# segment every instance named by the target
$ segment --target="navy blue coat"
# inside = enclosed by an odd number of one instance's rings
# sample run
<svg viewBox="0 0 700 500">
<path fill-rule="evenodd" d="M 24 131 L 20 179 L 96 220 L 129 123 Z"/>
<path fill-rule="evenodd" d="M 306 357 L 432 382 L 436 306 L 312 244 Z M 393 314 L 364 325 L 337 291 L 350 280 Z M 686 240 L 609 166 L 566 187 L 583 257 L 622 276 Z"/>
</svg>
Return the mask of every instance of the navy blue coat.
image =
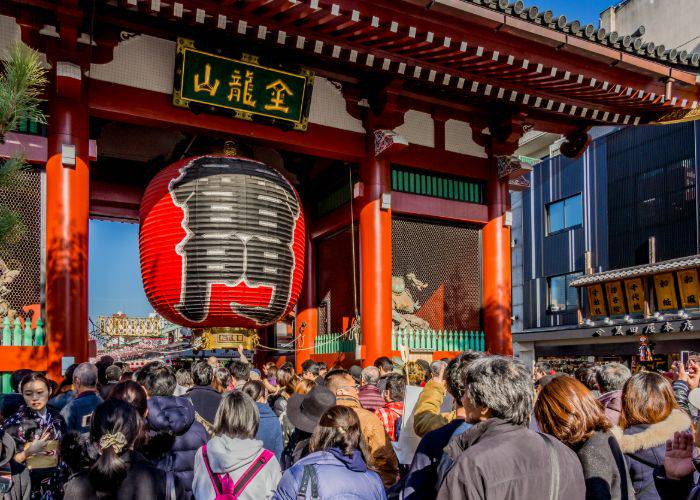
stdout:
<svg viewBox="0 0 700 500">
<path fill-rule="evenodd" d="M 195 410 L 190 400 L 184 397 L 166 396 L 164 397 L 153 397 L 148 400 L 148 413 L 147 417 L 148 441 L 143 450 L 144 454 L 161 470 L 173 472 L 179 485 L 186 494 L 186 498 L 190 498 L 193 479 L 193 472 L 195 456 L 198 449 L 207 442 L 207 434 L 203 426 L 195 420 Z"/>
<path fill-rule="evenodd" d="M 263 442 L 263 447 L 268 450 L 273 452 L 280 462 L 283 449 L 282 431 L 279 419 L 270 406 L 264 403 L 257 403 L 260 419 L 258 431 L 255 438 Z"/>
</svg>

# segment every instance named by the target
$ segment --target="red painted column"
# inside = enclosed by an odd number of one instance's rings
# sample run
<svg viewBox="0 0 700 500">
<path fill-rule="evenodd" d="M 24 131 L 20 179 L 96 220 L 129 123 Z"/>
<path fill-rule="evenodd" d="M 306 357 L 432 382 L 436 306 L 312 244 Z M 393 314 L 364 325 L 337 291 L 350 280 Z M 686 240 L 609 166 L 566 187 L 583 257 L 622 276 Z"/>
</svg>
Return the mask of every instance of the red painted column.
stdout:
<svg viewBox="0 0 700 500">
<path fill-rule="evenodd" d="M 374 138 L 372 133 L 368 133 L 367 154 L 360 167 L 360 177 L 364 185 L 364 195 L 361 200 L 359 219 L 360 265 L 360 290 L 362 342 L 365 349 L 364 358 L 366 365 L 372 364 L 379 356 L 391 356 L 392 303 L 391 286 L 392 266 L 391 208 L 381 210 L 381 193 L 390 193 L 390 161 L 385 157 L 378 158 L 375 154 Z"/>
<path fill-rule="evenodd" d="M 486 199 L 488 204 L 488 221 L 482 231 L 483 259 L 483 276 L 482 295 L 486 351 L 496 354 L 512 355 L 511 322 L 511 273 L 510 228 L 504 225 L 504 215 L 508 207 L 508 181 L 498 179 L 498 167 L 492 157 L 491 173 L 487 183 Z"/>
<path fill-rule="evenodd" d="M 296 320 L 296 329 L 295 334 L 298 338 L 296 344 L 295 363 L 297 372 L 301 374 L 301 364 L 308 359 L 310 359 L 313 352 L 311 348 L 314 344 L 318 329 L 318 317 L 316 295 L 316 262 L 315 243 L 311 240 L 310 221 L 307 224 L 307 236 L 305 252 L 305 260 L 304 279 L 300 298 Z"/>
<path fill-rule="evenodd" d="M 53 65 L 52 92 L 48 104 L 48 161 L 46 167 L 46 310 L 48 330 L 48 375 L 55 379 L 61 378 L 61 361 L 64 356 L 73 356 L 76 362 L 86 361 L 88 354 L 88 234 L 89 190 L 88 111 L 82 72 L 78 66 L 59 62 Z M 75 145 L 75 165 L 63 163 L 61 153 L 64 145 Z"/>
</svg>

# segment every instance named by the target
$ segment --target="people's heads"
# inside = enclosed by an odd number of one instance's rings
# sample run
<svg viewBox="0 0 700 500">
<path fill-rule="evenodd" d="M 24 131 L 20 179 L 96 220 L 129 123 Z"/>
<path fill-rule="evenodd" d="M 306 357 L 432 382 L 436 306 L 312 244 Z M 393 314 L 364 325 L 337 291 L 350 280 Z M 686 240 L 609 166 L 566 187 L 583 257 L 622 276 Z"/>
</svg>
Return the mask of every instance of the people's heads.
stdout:
<svg viewBox="0 0 700 500">
<path fill-rule="evenodd" d="M 265 386 L 263 382 L 259 380 L 251 380 L 246 382 L 241 389 L 244 393 L 248 394 L 255 402 L 260 403 L 266 403 L 268 395 Z"/>
<path fill-rule="evenodd" d="M 277 380 L 277 376 L 278 370 L 277 366 L 274 363 L 270 362 L 265 365 L 263 369 L 265 377 L 269 380 Z"/>
<path fill-rule="evenodd" d="M 430 376 L 431 371 L 430 370 L 430 363 L 424 359 L 417 359 L 416 362 L 422 369 L 425 375 L 424 381 L 428 381 Z"/>
<path fill-rule="evenodd" d="M 466 371 L 472 362 L 476 360 L 485 357 L 483 353 L 475 351 L 465 351 L 449 361 L 443 375 L 446 383 L 447 390 L 454 399 L 456 406 L 461 407 L 462 403 L 462 399 L 464 392 L 464 378 Z"/>
<path fill-rule="evenodd" d="M 393 362 L 387 357 L 383 356 L 376 359 L 373 365 L 378 368 L 380 377 L 387 375 L 393 371 Z"/>
<path fill-rule="evenodd" d="M 114 399 L 123 401 L 133 406 L 143 419 L 147 416 L 148 408 L 147 404 L 148 396 L 146 391 L 143 386 L 134 381 L 130 380 L 116 384 L 111 390 L 108 396 L 108 399 Z"/>
<path fill-rule="evenodd" d="M 189 388 L 193 386 L 194 382 L 192 376 L 191 371 L 183 368 L 179 368 L 175 374 L 177 386 L 178 385 L 185 388 Z"/>
<path fill-rule="evenodd" d="M 28 375 L 32 373 L 32 370 L 28 369 L 20 369 L 13 372 L 10 378 L 10 384 L 13 392 L 18 393 L 20 392 L 20 385 L 23 379 Z"/>
<path fill-rule="evenodd" d="M 659 374 L 650 372 L 639 372 L 627 380 L 623 387 L 622 398 L 622 408 L 620 418 L 620 426 L 624 428 L 640 424 L 652 424 L 660 422 L 668 417 L 673 409 L 677 409 L 678 407 L 671 384 L 665 377 Z"/>
<path fill-rule="evenodd" d="M 406 372 L 409 384 L 416 386 L 420 385 L 425 379 L 426 373 L 422 365 L 416 362 L 410 361 L 406 363 L 404 368 Z"/>
<path fill-rule="evenodd" d="M 490 356 L 475 360 L 468 367 L 464 376 L 464 393 L 462 402 L 466 415 L 465 420 L 469 423 L 474 423 L 494 417 L 504 420 L 514 425 L 527 426 L 533 409 L 534 399 L 534 392 L 532 388 L 531 374 L 521 363 L 513 359 L 500 356 Z"/>
<path fill-rule="evenodd" d="M 121 368 L 116 365 L 111 365 L 106 368 L 105 373 L 105 377 L 108 382 L 118 382 L 121 376 L 122 372 Z"/>
<path fill-rule="evenodd" d="M 599 367 L 593 364 L 583 364 L 577 368 L 574 375 L 577 380 L 590 390 L 598 390 L 596 375 L 599 370 Z"/>
<path fill-rule="evenodd" d="M 283 389 L 289 394 L 293 393 L 296 382 L 296 376 L 294 372 L 293 366 L 289 365 L 282 365 L 277 372 L 277 382 L 279 387 Z"/>
<path fill-rule="evenodd" d="M 631 373 L 628 367 L 620 363 L 613 362 L 603 365 L 596 373 L 596 380 L 599 391 L 603 394 L 614 391 L 622 390 L 625 383 L 631 376 Z"/>
<path fill-rule="evenodd" d="M 133 406 L 123 401 L 115 399 L 109 399 L 95 407 L 90 430 L 90 440 L 99 450 L 99 456 L 89 471 L 89 480 L 93 487 L 98 493 L 116 491 L 127 474 L 129 463 L 122 459 L 122 454 L 134 448 L 134 444 L 141 434 L 142 420 Z"/>
<path fill-rule="evenodd" d="M 154 367 L 142 374 L 141 383 L 148 394 L 148 397 L 167 396 L 172 396 L 175 390 L 176 384 L 176 378 L 171 367 L 164 365 Z"/>
<path fill-rule="evenodd" d="M 77 392 L 79 393 L 88 390 L 95 390 L 98 380 L 98 369 L 94 364 L 87 362 L 78 364 L 73 374 L 73 382 Z"/>
<path fill-rule="evenodd" d="M 603 432 L 609 430 L 611 425 L 598 402 L 585 385 L 570 376 L 559 375 L 542 388 L 535 404 L 535 417 L 542 432 L 552 435 L 569 446 L 573 447 L 586 441 L 597 431 Z"/>
<path fill-rule="evenodd" d="M 377 385 L 380 377 L 378 368 L 374 366 L 368 366 L 362 369 L 361 376 L 361 381 L 362 385 Z"/>
<path fill-rule="evenodd" d="M 122 373 L 119 381 L 122 382 L 130 380 L 134 380 L 134 373 L 126 369 L 122 372 Z"/>
<path fill-rule="evenodd" d="M 215 356 L 209 356 L 211 357 L 207 358 L 207 364 L 208 364 L 213 368 L 215 368 L 219 366 L 220 364 L 218 358 Z"/>
<path fill-rule="evenodd" d="M 328 368 L 326 363 L 322 361 L 318 363 L 318 373 L 320 377 L 325 377 L 328 371 Z"/>
<path fill-rule="evenodd" d="M 322 416 L 311 437 L 309 444 L 310 452 L 322 451 L 332 448 L 338 448 L 345 456 L 352 456 L 355 450 L 360 450 L 366 463 L 370 458 L 361 430 L 359 419 L 355 412 L 349 408 L 341 406 L 331 406 Z"/>
<path fill-rule="evenodd" d="M 337 369 L 328 373 L 326 377 L 326 386 L 336 397 L 340 397 L 344 396 L 354 398 L 358 398 L 358 389 L 355 381 L 348 371 L 341 369 Z"/>
<path fill-rule="evenodd" d="M 259 425 L 259 411 L 253 399 L 246 392 L 234 391 L 224 395 L 215 416 L 214 427 L 214 434 L 218 436 L 227 436 L 231 438 L 246 439 L 253 439 L 257 432 Z"/>
<path fill-rule="evenodd" d="M 88 435 L 80 433 L 76 431 L 70 431 L 63 435 L 60 444 L 60 455 L 61 459 L 68 467 L 71 473 L 77 473 L 81 471 L 89 469 L 98 456 L 94 447 L 90 446 Z"/>
<path fill-rule="evenodd" d="M 201 361 L 194 364 L 192 368 L 192 376 L 195 386 L 207 386 L 211 385 L 213 377 L 213 368 L 205 362 Z"/>
<path fill-rule="evenodd" d="M 247 382 L 250 378 L 250 372 L 251 368 L 250 365 L 239 360 L 232 360 L 229 366 L 230 373 L 234 380 L 234 383 L 243 383 Z"/>
<path fill-rule="evenodd" d="M 309 359 L 303 362 L 301 366 L 301 377 L 305 379 L 311 380 L 315 380 L 319 375 L 319 369 L 318 364 L 314 361 Z"/>
<path fill-rule="evenodd" d="M 539 361 L 534 364 L 533 371 L 533 380 L 536 381 L 546 375 L 553 375 L 554 373 L 549 364 L 545 361 Z"/>
<path fill-rule="evenodd" d="M 37 412 L 41 412 L 45 409 L 51 394 L 50 384 L 46 376 L 40 373 L 30 371 L 24 376 L 19 384 L 18 388 L 24 399 L 26 406 Z"/>
<path fill-rule="evenodd" d="M 160 361 L 151 361 L 142 366 L 138 369 L 136 371 L 134 375 L 134 380 L 139 383 L 142 383 L 143 380 L 151 371 L 166 365 Z"/>
<path fill-rule="evenodd" d="M 212 381 L 212 387 L 218 392 L 222 393 L 227 391 L 232 381 L 232 377 L 230 371 L 226 368 L 222 366 L 218 366 L 214 368 L 214 375 Z"/>
<path fill-rule="evenodd" d="M 315 381 L 310 380 L 306 379 L 300 379 L 296 384 L 294 390 L 294 394 L 308 394 L 311 390 L 316 385 Z"/>
<path fill-rule="evenodd" d="M 404 401 L 406 385 L 406 379 L 401 374 L 394 373 L 387 376 L 386 381 L 386 387 L 382 394 L 386 402 L 393 402 Z"/>
</svg>

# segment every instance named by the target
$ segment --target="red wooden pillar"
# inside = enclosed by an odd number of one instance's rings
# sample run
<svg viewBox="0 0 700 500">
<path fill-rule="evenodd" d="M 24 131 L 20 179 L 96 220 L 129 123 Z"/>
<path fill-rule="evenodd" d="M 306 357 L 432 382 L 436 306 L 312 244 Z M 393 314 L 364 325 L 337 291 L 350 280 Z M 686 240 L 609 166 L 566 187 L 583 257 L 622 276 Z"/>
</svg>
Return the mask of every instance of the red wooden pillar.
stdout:
<svg viewBox="0 0 700 500">
<path fill-rule="evenodd" d="M 495 354 L 512 355 L 511 322 L 511 273 L 510 228 L 505 226 L 505 213 L 508 209 L 508 179 L 499 179 L 497 163 L 491 154 L 490 176 L 487 182 L 486 200 L 488 204 L 488 223 L 483 227 L 482 234 L 483 256 L 483 278 L 482 295 L 486 350 Z"/>
<path fill-rule="evenodd" d="M 368 127 L 366 155 L 360 166 L 360 177 L 363 183 L 364 194 L 361 199 L 359 219 L 360 257 L 360 293 L 362 338 L 365 364 L 372 364 L 379 356 L 391 356 L 392 305 L 391 281 L 392 275 L 392 247 L 390 195 L 391 191 L 389 158 L 408 144 L 403 139 L 389 130 L 373 130 Z M 383 205 L 382 195 L 388 195 Z M 399 119 L 403 120 L 403 114 L 399 114 Z"/>
<path fill-rule="evenodd" d="M 296 319 L 296 330 L 295 334 L 298 339 L 296 343 L 295 361 L 297 373 L 301 373 L 301 364 L 312 357 L 313 351 L 311 348 L 314 344 L 318 329 L 318 317 L 316 295 L 316 264 L 315 243 L 311 240 L 310 221 L 308 218 L 309 222 L 307 225 L 307 235 L 305 252 L 306 254 L 303 285 L 298 306 L 298 311 Z"/>
<path fill-rule="evenodd" d="M 89 171 L 88 110 L 84 82 L 80 66 L 60 61 L 53 64 L 52 93 L 48 102 L 48 161 L 46 167 L 46 310 L 48 329 L 48 375 L 60 380 L 62 357 L 74 357 L 75 362 L 85 361 L 88 356 L 88 229 L 89 197 Z M 70 157 L 74 146 L 75 156 Z"/>
</svg>

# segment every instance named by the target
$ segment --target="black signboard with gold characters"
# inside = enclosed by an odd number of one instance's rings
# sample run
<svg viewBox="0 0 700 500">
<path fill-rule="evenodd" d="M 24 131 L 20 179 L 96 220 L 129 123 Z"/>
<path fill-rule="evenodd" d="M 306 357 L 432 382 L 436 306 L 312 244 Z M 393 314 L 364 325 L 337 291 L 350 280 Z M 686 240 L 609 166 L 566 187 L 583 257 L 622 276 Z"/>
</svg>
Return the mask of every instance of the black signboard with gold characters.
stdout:
<svg viewBox="0 0 700 500">
<path fill-rule="evenodd" d="M 261 56 L 241 53 L 224 56 L 217 50 L 206 50 L 198 48 L 193 40 L 178 37 L 173 97 L 173 105 L 189 108 L 195 111 L 220 111 L 241 119 L 264 122 L 301 131 L 306 130 L 314 78 L 314 73 L 303 68 L 286 68 L 267 61 L 264 65 Z"/>
</svg>

